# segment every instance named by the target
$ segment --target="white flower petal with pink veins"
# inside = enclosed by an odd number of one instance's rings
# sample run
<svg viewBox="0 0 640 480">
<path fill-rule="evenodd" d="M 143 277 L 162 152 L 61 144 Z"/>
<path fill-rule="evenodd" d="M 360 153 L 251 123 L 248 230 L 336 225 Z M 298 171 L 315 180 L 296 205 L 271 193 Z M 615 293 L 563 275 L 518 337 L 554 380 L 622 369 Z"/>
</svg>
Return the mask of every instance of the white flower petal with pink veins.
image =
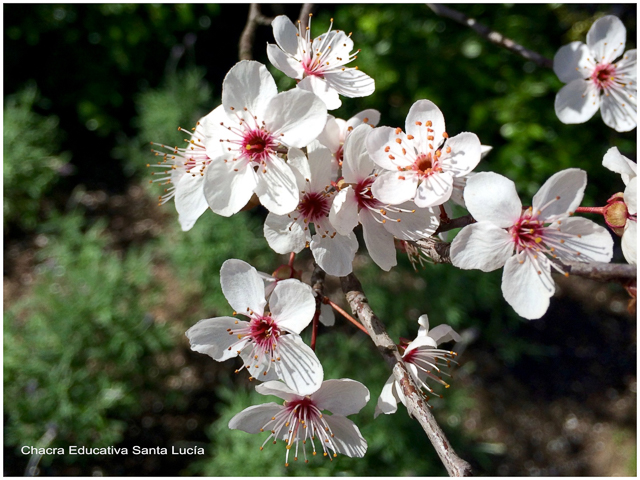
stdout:
<svg viewBox="0 0 640 480">
<path fill-rule="evenodd" d="M 287 446 L 284 464 L 289 465 L 289 455 L 293 456 L 294 461 L 300 459 L 308 461 L 307 448 L 314 457 L 318 451 L 325 456 L 336 457 L 338 453 L 353 457 L 363 457 L 368 446 L 357 427 L 344 415 L 357 414 L 369 399 L 369 390 L 358 382 L 346 379 L 324 381 L 316 391 L 306 395 L 286 387 L 279 382 L 271 381 L 256 386 L 256 391 L 264 395 L 275 395 L 285 400 L 283 406 L 272 403 L 249 407 L 233 417 L 229 423 L 229 428 L 242 430 L 249 433 L 269 432 L 261 448 L 270 441 L 284 440 Z M 325 411 L 333 412 L 333 415 L 324 414 Z"/>
<path fill-rule="evenodd" d="M 375 128 L 367 137 L 366 147 L 371 157 L 377 165 L 391 172 L 384 172 L 377 178 L 372 190 L 374 196 L 383 202 L 394 205 L 413 199 L 418 207 L 425 208 L 441 205 L 452 196 L 454 178 L 468 175 L 479 163 L 482 153 L 482 148 L 478 138 L 474 133 L 464 132 L 450 139 L 446 132 L 443 114 L 433 102 L 426 100 L 418 100 L 411 108 L 406 120 L 406 135 L 400 128 L 392 129 L 388 127 Z"/>
<path fill-rule="evenodd" d="M 529 251 L 524 251 L 510 258 L 505 265 L 502 280 L 502 291 L 505 299 L 519 315 L 530 320 L 541 318 L 546 312 L 549 306 L 550 300 L 555 291 L 555 283 L 551 277 L 549 262 L 546 257 L 540 255 L 536 260 Z"/>
<path fill-rule="evenodd" d="M 353 41 L 343 31 L 331 31 L 332 23 L 328 31 L 312 41 L 310 37 L 310 27 L 303 31 L 300 22 L 297 29 L 286 16 L 277 16 L 272 24 L 277 45 L 268 45 L 267 54 L 271 62 L 288 76 L 301 81 L 297 85 L 298 89 L 306 90 L 315 94 L 325 102 L 328 109 L 338 108 L 341 104 L 338 94 L 350 97 L 358 97 L 370 95 L 375 90 L 375 83 L 369 76 L 356 69 L 344 66 L 356 58 L 358 52 L 350 53 L 353 48 Z"/>
<path fill-rule="evenodd" d="M 208 354 L 218 361 L 222 361 L 240 355 L 244 363 L 240 370 L 245 368 L 256 378 L 267 380 L 275 377 L 283 379 L 288 386 L 300 392 L 311 393 L 319 387 L 323 377 L 322 366 L 312 350 L 304 344 L 298 333 L 310 323 L 315 313 L 316 302 L 310 287 L 294 279 L 278 281 L 271 294 L 268 313 L 264 314 L 266 305 L 264 280 L 252 266 L 240 260 L 232 259 L 224 263 L 221 270 L 221 285 L 223 293 L 236 312 L 249 318 L 248 322 L 225 317 L 202 320 L 186 332 L 193 350 Z"/>
<path fill-rule="evenodd" d="M 562 233 L 566 236 L 565 241 L 562 245 L 568 251 L 565 253 L 559 252 L 557 257 L 573 260 L 577 260 L 608 263 L 611 259 L 613 255 L 613 243 L 611 235 L 607 229 L 599 225 L 588 219 L 579 217 L 571 217 L 563 220 L 560 226 Z M 575 252 L 576 258 L 570 258 Z M 570 250 L 574 248 L 574 253 Z"/>
<path fill-rule="evenodd" d="M 613 147 L 608 150 L 603 158 L 603 166 L 612 171 L 620 174 L 625 185 L 628 185 L 630 179 L 636 177 L 637 173 L 637 164 L 621 154 L 617 147 Z"/>
<path fill-rule="evenodd" d="M 400 346 L 404 349 L 403 360 L 410 376 L 419 389 L 431 394 L 434 390 L 426 383 L 431 380 L 446 387 L 450 386 L 442 379 L 442 375 L 450 375 L 444 370 L 452 363 L 458 363 L 453 360 L 456 356 L 454 352 L 438 348 L 438 344 L 453 341 L 461 341 L 460 335 L 447 325 L 440 325 L 429 331 L 429 324 L 427 315 L 421 315 L 418 321 L 419 329 L 416 338 L 410 342 L 403 339 Z M 383 388 L 378 401 L 374 417 L 378 417 L 379 413 L 390 414 L 397 412 L 397 403 L 400 402 L 406 405 L 406 400 L 401 387 L 392 375 L 388 379 Z"/>
<path fill-rule="evenodd" d="M 298 194 L 294 176 L 289 167 L 278 155 L 279 147 L 303 147 L 310 143 L 322 130 L 326 121 L 326 108 L 323 102 L 313 94 L 301 91 L 290 91 L 278 94 L 274 81 L 264 65 L 251 61 L 241 61 L 230 70 L 223 83 L 223 107 L 226 119 L 217 123 L 211 122 L 204 126 L 208 138 L 221 147 L 221 153 L 210 161 L 216 166 L 216 171 L 205 175 L 205 195 L 210 206 L 214 212 L 227 216 L 234 214 L 245 205 L 255 191 L 265 207 L 276 214 L 287 214 L 296 207 Z"/>
<path fill-rule="evenodd" d="M 596 111 L 600 108 L 604 124 L 620 132 L 630 131 L 637 126 L 637 85 L 636 50 L 628 51 L 617 63 L 613 62 L 623 55 L 626 38 L 626 28 L 616 16 L 605 16 L 595 21 L 587 34 L 587 46 L 578 41 L 564 46 L 557 52 L 554 61 L 554 70 L 560 79 L 568 84 L 558 92 L 555 102 L 555 108 L 558 118 L 564 123 L 570 124 L 583 123 L 590 119 Z"/>
</svg>

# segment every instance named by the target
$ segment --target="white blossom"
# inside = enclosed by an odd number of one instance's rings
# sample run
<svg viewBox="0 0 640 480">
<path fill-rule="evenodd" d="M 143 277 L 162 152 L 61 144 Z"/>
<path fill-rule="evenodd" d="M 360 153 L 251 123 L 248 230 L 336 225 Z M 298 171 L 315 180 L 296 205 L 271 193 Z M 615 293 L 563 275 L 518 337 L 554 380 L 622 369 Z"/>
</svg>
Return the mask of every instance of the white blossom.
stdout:
<svg viewBox="0 0 640 480">
<path fill-rule="evenodd" d="M 310 35 L 311 15 L 309 19 L 309 25 L 304 32 L 299 22 L 298 28 L 283 14 L 274 19 L 272 23 L 274 35 L 277 45 L 267 44 L 267 55 L 272 64 L 288 76 L 297 80 L 297 88 L 311 92 L 319 96 L 326 103 L 327 109 L 332 110 L 341 106 L 340 95 L 352 98 L 367 96 L 375 91 L 375 81 L 359 69 L 344 66 L 356 59 L 358 51 L 351 53 L 355 45 L 348 34 L 338 30 L 332 31 L 333 20 L 328 31 L 312 41 Z"/>
<path fill-rule="evenodd" d="M 528 319 L 540 318 L 546 311 L 555 289 L 555 283 L 551 275 L 551 267 L 564 274 L 557 260 L 609 262 L 612 256 L 613 242 L 610 233 L 604 228 L 587 219 L 571 216 L 582 200 L 587 179 L 584 171 L 577 169 L 567 169 L 557 173 L 547 180 L 534 197 L 531 207 L 523 209 L 514 184 L 511 180 L 492 172 L 481 172 L 469 179 L 464 194 L 466 206 L 477 222 L 462 229 L 453 241 L 451 247 L 451 260 L 454 265 L 463 269 L 478 269 L 487 272 L 504 266 L 502 281 L 502 291 L 506 300 L 519 315 Z"/>
<path fill-rule="evenodd" d="M 553 68 L 559 79 L 567 84 L 558 93 L 555 100 L 555 108 L 557 116 L 563 123 L 570 124 L 585 123 L 600 109 L 604 123 L 619 132 L 625 132 L 634 129 L 637 124 L 637 82 L 636 50 L 630 50 L 623 54 L 626 41 L 626 28 L 616 16 L 605 16 L 595 21 L 587 34 L 586 44 L 576 41 L 562 47 L 555 55 Z"/>
<path fill-rule="evenodd" d="M 359 412 L 366 404 L 370 397 L 368 389 L 359 382 L 349 379 L 325 380 L 318 390 L 308 395 L 302 395 L 278 381 L 272 381 L 256 386 L 256 392 L 265 395 L 274 395 L 284 400 L 283 405 L 270 403 L 249 407 L 236 415 L 229 421 L 229 428 L 241 430 L 251 434 L 269 432 L 260 449 L 269 441 L 283 440 L 286 444 L 285 466 L 289 466 L 290 452 L 297 462 L 301 449 L 304 460 L 308 463 L 307 452 L 309 445 L 313 456 L 318 452 L 331 459 L 339 454 L 355 457 L 363 457 L 367 449 L 367 443 L 354 423 L 345 417 Z M 331 411 L 332 415 L 323 414 L 322 411 Z"/>
</svg>

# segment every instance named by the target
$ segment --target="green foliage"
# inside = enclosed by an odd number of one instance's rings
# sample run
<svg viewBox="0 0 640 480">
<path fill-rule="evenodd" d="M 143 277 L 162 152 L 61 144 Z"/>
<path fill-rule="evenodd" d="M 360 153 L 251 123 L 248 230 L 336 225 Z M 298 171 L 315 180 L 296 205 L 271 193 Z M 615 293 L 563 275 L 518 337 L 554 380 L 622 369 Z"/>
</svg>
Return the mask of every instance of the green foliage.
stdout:
<svg viewBox="0 0 640 480">
<path fill-rule="evenodd" d="M 39 96 L 36 86 L 32 84 L 18 93 L 6 99 L 4 109 L 4 128 L 3 132 L 4 150 L 3 174 L 4 198 L 3 212 L 5 229 L 8 223 L 15 223 L 25 229 L 32 229 L 36 226 L 42 199 L 59 177 L 58 171 L 70 158 L 69 152 L 60 153 L 60 141 L 63 134 L 58 127 L 59 119 L 53 115 L 46 117 L 33 111 Z"/>
<path fill-rule="evenodd" d="M 41 262 L 31 291 L 4 313 L 4 403 L 8 421 L 5 427 L 5 444 L 10 445 L 34 445 L 50 426 L 55 425 L 58 434 L 52 446 L 82 445 L 109 446 L 121 440 L 125 419 L 138 410 L 139 395 L 151 354 L 169 348 L 173 343 L 165 327 L 155 324 L 147 308 L 158 302 L 158 285 L 154 283 L 149 252 L 131 251 L 124 255 L 106 249 L 108 241 L 102 226 L 97 225 L 82 233 L 82 216 L 54 217 L 47 232 L 49 243 L 41 252 Z"/>
</svg>

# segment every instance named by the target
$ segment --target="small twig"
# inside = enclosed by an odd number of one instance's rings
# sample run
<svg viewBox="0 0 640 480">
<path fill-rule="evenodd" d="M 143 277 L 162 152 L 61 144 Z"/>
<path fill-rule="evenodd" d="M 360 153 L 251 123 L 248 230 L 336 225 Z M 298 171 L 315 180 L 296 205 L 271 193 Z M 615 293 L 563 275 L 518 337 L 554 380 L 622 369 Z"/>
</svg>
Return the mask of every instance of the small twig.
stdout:
<svg viewBox="0 0 640 480">
<path fill-rule="evenodd" d="M 461 228 L 471 224 L 475 223 L 475 220 L 471 214 L 452 219 L 448 219 L 447 223 L 441 223 L 436 231 L 434 235 L 452 230 L 457 228 Z"/>
<path fill-rule="evenodd" d="M 412 417 L 416 418 L 429 438 L 450 476 L 470 476 L 472 472 L 469 463 L 457 456 L 451 445 L 434 418 L 407 370 L 397 347 L 387 333 L 385 327 L 372 310 L 356 276 L 353 273 L 345 277 L 341 277 L 342 289 L 352 309 L 369 332 L 371 338 L 381 354 L 393 370 L 394 377 L 402 387 L 408 411 Z"/>
<path fill-rule="evenodd" d="M 293 272 L 293 266 L 296 254 L 294 253 L 296 252 L 291 252 L 289 260 L 288 265 L 292 270 Z"/>
<path fill-rule="evenodd" d="M 520 55 L 526 59 L 534 62 L 541 67 L 553 68 L 553 61 L 539 54 L 516 43 L 512 40 L 493 30 L 479 23 L 474 19 L 469 17 L 458 11 L 450 8 L 441 4 L 435 4 L 427 3 L 426 5 L 435 13 L 440 16 L 449 18 L 461 24 L 469 27 L 481 36 L 493 43 Z"/>
<path fill-rule="evenodd" d="M 312 325 L 311 349 L 315 351 L 318 327 L 324 295 L 324 282 L 326 274 L 319 265 L 315 265 L 311 278 L 312 289 L 314 293 L 316 301 L 316 311 L 313 318 Z M 292 265 L 295 254 L 292 253 L 292 256 L 289 264 Z"/>
<path fill-rule="evenodd" d="M 637 266 L 626 264 L 600 263 L 596 262 L 591 263 L 569 262 L 563 262 L 565 272 L 571 275 L 578 276 L 601 281 L 623 281 L 637 278 Z"/>
<path fill-rule="evenodd" d="M 254 3 L 250 5 L 249 12 L 246 24 L 239 41 L 239 60 L 250 60 L 253 58 L 252 53 L 253 42 L 256 28 L 259 25 L 270 25 L 272 19 L 264 16 L 260 11 L 259 4 Z"/>
<path fill-rule="evenodd" d="M 324 297 L 324 302 L 328 304 L 335 310 L 343 316 L 349 321 L 369 336 L 369 333 L 365 327 L 356 320 L 343 309 L 338 305 L 331 301 L 328 297 Z"/>
<path fill-rule="evenodd" d="M 312 12 L 314 7 L 314 3 L 304 3 L 301 8 L 299 16 L 299 20 L 301 27 L 302 31 L 304 31 L 308 25 L 309 16 Z"/>
</svg>

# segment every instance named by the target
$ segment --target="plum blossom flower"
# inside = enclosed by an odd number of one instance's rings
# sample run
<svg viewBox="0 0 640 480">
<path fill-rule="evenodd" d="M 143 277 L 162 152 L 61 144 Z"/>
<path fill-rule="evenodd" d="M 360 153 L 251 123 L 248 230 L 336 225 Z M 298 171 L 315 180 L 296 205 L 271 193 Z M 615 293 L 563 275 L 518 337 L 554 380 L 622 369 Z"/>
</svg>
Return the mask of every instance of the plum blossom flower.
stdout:
<svg viewBox="0 0 640 480">
<path fill-rule="evenodd" d="M 272 23 L 274 35 L 277 45 L 267 44 L 267 55 L 273 65 L 291 78 L 298 80 L 297 88 L 312 92 L 317 95 L 326 103 L 327 109 L 332 110 L 341 106 L 340 94 L 350 98 L 368 96 L 375 91 L 375 83 L 373 79 L 358 69 L 344 66 L 357 58 L 359 50 L 352 54 L 354 44 L 349 35 L 337 30 L 332 31 L 333 18 L 328 31 L 312 41 L 310 35 L 311 14 L 309 20 L 309 25 L 304 32 L 299 21 L 297 29 L 288 17 L 281 15 L 275 18 Z"/>
<path fill-rule="evenodd" d="M 637 165 L 629 159 L 622 155 L 615 146 L 608 150 L 603 159 L 603 166 L 616 173 L 620 173 L 623 181 L 626 186 L 625 191 L 617 194 L 612 197 L 605 208 L 605 219 L 607 223 L 614 231 L 618 235 L 622 237 L 621 242 L 622 250 L 626 260 L 631 264 L 637 265 Z"/>
<path fill-rule="evenodd" d="M 227 74 L 223 82 L 222 105 L 216 109 L 223 118 L 218 124 L 208 123 L 207 135 L 221 146 L 221 152 L 213 158 L 205 172 L 204 194 L 210 207 L 214 212 L 224 216 L 232 215 L 244 207 L 255 192 L 263 206 L 277 214 L 285 214 L 297 207 L 298 195 L 295 178 L 289 166 L 278 154 L 278 147 L 305 147 L 319 135 L 326 122 L 326 106 L 316 95 L 300 90 L 292 90 L 278 94 L 276 84 L 264 65 L 253 61 L 242 61 L 235 65 Z"/>
<path fill-rule="evenodd" d="M 344 276 L 351 273 L 353 260 L 358 247 L 358 242 L 353 232 L 348 232 L 344 235 L 338 234 L 331 222 L 329 216 L 334 193 L 331 189 L 331 172 L 330 168 L 331 156 L 330 151 L 315 140 L 307 148 L 309 160 L 301 150 L 293 148 L 289 150 L 289 162 L 294 172 L 300 193 L 298 205 L 285 215 L 268 214 L 264 227 L 264 234 L 270 247 L 278 253 L 299 252 L 309 245 L 315 260 L 326 273 L 337 276 Z M 313 223 L 315 234 L 311 236 L 310 227 Z"/>
<path fill-rule="evenodd" d="M 265 288 L 263 279 L 252 266 L 240 260 L 233 259 L 225 261 L 221 269 L 221 287 L 226 298 L 237 313 L 249 317 L 249 322 L 230 317 L 220 317 L 201 320 L 186 332 L 192 350 L 207 354 L 217 361 L 223 361 L 240 355 L 244 363 L 237 372 L 246 368 L 253 377 L 263 381 L 280 378 L 290 387 L 303 394 L 314 392 L 320 386 L 323 376 L 323 369 L 315 354 L 302 340 L 299 334 L 311 321 L 315 312 L 316 302 L 310 287 L 295 279 L 278 281 L 269 298 L 269 310 L 266 309 Z"/>
<path fill-rule="evenodd" d="M 286 442 L 285 466 L 289 466 L 289 455 L 294 445 L 293 460 L 298 461 L 300 449 L 307 464 L 307 447 L 310 442 L 313 457 L 320 451 L 331 460 L 339 454 L 360 458 L 366 453 L 367 443 L 354 423 L 345 417 L 359 412 L 366 404 L 370 397 L 368 389 L 359 382 L 349 379 L 325 380 L 317 391 L 307 395 L 300 394 L 278 381 L 270 381 L 256 386 L 256 392 L 265 395 L 274 395 L 284 400 L 283 406 L 273 402 L 247 408 L 233 417 L 229 423 L 229 428 L 241 430 L 253 434 L 268 431 L 269 435 L 260 447 L 260 451 L 271 438 L 274 444 L 280 439 Z M 333 413 L 333 415 L 322 414 L 325 410 Z M 316 450 L 316 440 L 320 446 Z"/>
<path fill-rule="evenodd" d="M 346 139 L 355 128 L 363 124 L 367 124 L 373 127 L 377 125 L 380 119 L 380 113 L 374 109 L 367 109 L 355 115 L 346 121 L 342 119 L 329 115 L 324 129 L 317 139 L 322 144 L 330 150 L 332 155 L 332 174 L 336 176 L 342 163 L 343 157 L 343 150 Z"/>
<path fill-rule="evenodd" d="M 567 84 L 558 93 L 555 100 L 555 110 L 560 121 L 566 124 L 576 124 L 586 122 L 600 109 L 604 123 L 619 132 L 625 132 L 634 129 L 637 124 L 637 82 L 636 50 L 630 50 L 623 54 L 626 41 L 626 28 L 616 16 L 606 16 L 596 20 L 587 34 L 587 44 L 576 41 L 562 47 L 554 57 L 554 71 L 560 80 Z"/>
<path fill-rule="evenodd" d="M 156 164 L 150 164 L 146 166 L 161 168 L 164 172 L 153 172 L 154 178 L 150 183 L 159 183 L 163 185 L 170 185 L 159 199 L 159 204 L 164 204 L 175 196 L 175 205 L 179 215 L 179 222 L 183 231 L 187 231 L 191 229 L 197 220 L 208 208 L 203 188 L 204 182 L 204 171 L 211 161 L 211 156 L 217 156 L 221 150 L 218 142 L 211 142 L 206 133 L 211 124 L 221 121 L 218 114 L 215 110 L 198 121 L 192 133 L 179 127 L 179 130 L 189 135 L 188 146 L 183 148 L 167 146 L 163 144 L 152 143 L 168 151 L 151 150 L 158 156 L 162 156 L 162 160 Z"/>
<path fill-rule="evenodd" d="M 376 164 L 385 170 L 377 178 L 372 186 L 373 196 L 385 203 L 395 205 L 413 200 L 418 207 L 425 208 L 440 205 L 447 201 L 452 195 L 454 178 L 465 176 L 475 168 L 481 158 L 481 145 L 477 135 L 466 131 L 450 138 L 446 132 L 443 114 L 433 102 L 426 100 L 418 100 L 411 108 L 406 119 L 406 134 L 401 128 L 381 127 L 375 128 L 367 138 L 366 145 L 369 154 Z"/>
<path fill-rule="evenodd" d="M 582 199 L 587 180 L 585 171 L 577 169 L 568 169 L 559 172 L 549 178 L 533 198 L 531 207 L 524 209 L 516 192 L 515 184 L 510 180 L 493 172 L 481 172 L 469 179 L 464 194 L 467 209 L 478 222 L 462 229 L 453 241 L 451 247 L 451 260 L 454 265 L 463 269 L 479 269 L 486 272 L 495 270 L 503 266 L 502 291 L 505 299 L 520 316 L 529 319 L 539 318 L 547 311 L 556 284 L 551 276 L 551 267 L 564 274 L 557 261 L 589 261 L 608 262 L 612 259 L 613 242 L 611 236 L 606 229 L 587 219 L 571 217 Z"/>
<path fill-rule="evenodd" d="M 430 330 L 427 314 L 419 316 L 418 322 L 420 326 L 417 336 L 413 341 L 404 343 L 403 360 L 410 375 L 418 387 L 433 395 L 433 391 L 426 382 L 431 380 L 443 385 L 448 389 L 449 385 L 439 375 L 449 375 L 439 367 L 448 367 L 456 355 L 453 351 L 437 349 L 439 344 L 451 341 L 460 341 L 462 337 L 447 325 L 440 325 Z M 397 412 L 397 403 L 400 402 L 406 405 L 406 400 L 402 388 L 391 374 L 384 386 L 378 401 L 374 415 L 376 418 L 380 413 L 391 414 Z M 422 393 L 428 401 L 427 393 Z"/>
<path fill-rule="evenodd" d="M 394 237 L 404 240 L 417 240 L 433 235 L 439 224 L 439 214 L 432 208 L 417 208 L 413 202 L 407 202 L 394 206 L 383 203 L 372 194 L 372 186 L 376 177 L 375 165 L 371 159 L 365 146 L 367 137 L 373 130 L 367 125 L 361 125 L 354 129 L 345 142 L 344 159 L 342 167 L 343 179 L 343 186 L 333 202 L 329 217 L 338 232 L 344 234 L 351 232 L 358 223 L 363 224 L 363 237 L 370 256 L 379 267 L 387 271 L 397 264 Z"/>
</svg>

